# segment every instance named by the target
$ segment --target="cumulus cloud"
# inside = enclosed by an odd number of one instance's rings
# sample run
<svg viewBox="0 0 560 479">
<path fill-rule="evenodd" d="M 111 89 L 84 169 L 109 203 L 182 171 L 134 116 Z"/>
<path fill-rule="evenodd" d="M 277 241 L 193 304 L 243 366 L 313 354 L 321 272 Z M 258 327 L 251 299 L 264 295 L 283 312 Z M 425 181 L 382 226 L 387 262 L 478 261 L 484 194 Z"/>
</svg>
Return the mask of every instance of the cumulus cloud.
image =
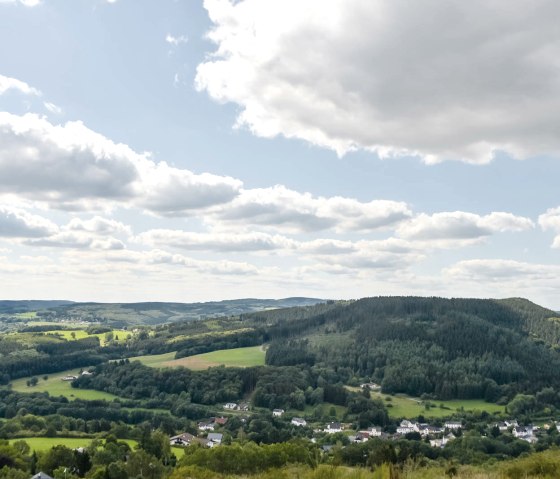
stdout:
<svg viewBox="0 0 560 479">
<path fill-rule="evenodd" d="M 10 77 L 5 76 L 0 74 L 0 95 L 4 94 L 9 90 L 14 90 L 26 95 L 40 96 L 41 92 L 37 89 L 20 80 Z"/>
<path fill-rule="evenodd" d="M 560 212 L 560 207 L 548 209 L 544 214 L 540 215 L 538 220 L 539 224 L 543 230 L 550 230 L 556 233 L 560 233 Z M 560 248 L 560 234 L 558 234 L 554 239 L 552 245 L 553 248 Z"/>
<path fill-rule="evenodd" d="M 124 250 L 107 253 L 106 259 L 109 261 L 120 262 L 144 265 L 172 265 L 181 266 L 204 273 L 217 274 L 225 274 L 240 275 L 257 274 L 258 270 L 255 266 L 244 262 L 237 262 L 226 260 L 217 261 L 199 260 L 187 257 L 180 254 L 175 254 L 157 249 L 149 251 L 141 251 Z"/>
<path fill-rule="evenodd" d="M 72 219 L 65 228 L 71 231 L 81 231 L 93 233 L 101 235 L 124 234 L 131 235 L 131 228 L 123 223 L 112 219 L 104 218 L 99 216 L 95 216 L 88 220 L 84 220 L 77 218 Z"/>
<path fill-rule="evenodd" d="M 476 240 L 495 233 L 504 232 L 518 232 L 528 230 L 534 226 L 533 222 L 528 218 L 517 216 L 510 213 L 496 212 L 483 216 L 466 212 L 457 211 L 437 213 L 431 215 L 421 214 L 402 224 L 397 229 L 397 233 L 400 237 L 412 240 L 427 241 L 450 240 L 464 241 Z"/>
<path fill-rule="evenodd" d="M 225 252 L 250 252 L 291 248 L 295 246 L 296 242 L 280 235 L 272 235 L 260 232 L 242 233 L 199 233 L 176 230 L 157 229 L 142 233 L 135 238 L 137 242 L 153 246 L 164 246 L 188 250 L 199 250 Z"/>
<path fill-rule="evenodd" d="M 189 38 L 185 35 L 174 36 L 168 33 L 165 38 L 165 41 L 170 44 L 174 46 L 176 46 L 187 43 Z"/>
<path fill-rule="evenodd" d="M 393 225 L 411 216 L 411 212 L 405 203 L 385 200 L 376 200 L 365 203 L 350 198 L 336 197 L 315 197 L 308 193 L 302 193 L 291 190 L 282 185 L 269 188 L 243 190 L 241 194 L 232 201 L 214 212 L 213 218 L 225 223 L 237 223 L 258 225 L 299 232 L 310 232 L 334 228 L 340 231 L 368 231 Z"/>
<path fill-rule="evenodd" d="M 491 259 L 476 259 L 461 261 L 444 270 L 444 274 L 458 278 L 482 281 L 501 281 L 518 278 L 547 281 L 554 280 L 557 284 L 560 273 L 560 266 L 554 265 L 547 265 L 530 263 L 513 260 Z"/>
<path fill-rule="evenodd" d="M 23 210 L 4 206 L 0 206 L 0 237 L 21 238 L 38 238 L 52 235 L 58 231 L 58 227 L 52 222 L 42 217 L 31 214 Z"/>
<path fill-rule="evenodd" d="M 501 149 L 518 158 L 560 151 L 560 140 L 556 127 L 560 120 L 560 47 L 557 31 L 560 3 L 550 0 L 523 3 L 451 0 L 446 2 L 434 0 L 413 3 L 403 0 L 336 0 L 325 2 L 310 0 L 205 0 L 204 5 L 214 26 L 208 35 L 218 48 L 197 67 L 196 87 L 220 102 L 233 102 L 241 107 L 237 123 L 261 137 L 283 135 L 332 149 L 341 154 L 356 149 L 374 150 L 381 156 L 417 155 L 430 163 L 451 159 L 477 163 L 489 162 Z"/>
<path fill-rule="evenodd" d="M 125 244 L 121 241 L 112 237 L 100 238 L 82 233 L 67 231 L 63 231 L 51 236 L 35 239 L 24 240 L 28 246 L 35 246 L 57 248 L 80 249 L 105 250 L 118 250 L 125 249 Z"/>
<path fill-rule="evenodd" d="M 63 112 L 62 108 L 51 102 L 43 102 L 44 107 L 51 113 L 58 115 L 61 115 Z"/>
<path fill-rule="evenodd" d="M 34 7 L 40 5 L 42 2 L 42 0 L 0 0 L 0 5 L 3 4 L 20 4 L 27 7 Z"/>
<path fill-rule="evenodd" d="M 44 118 L 31 114 L 20 116 L 0 111 L 0 193 L 13 193 L 29 199 L 44 201 L 54 207 L 69 209 L 83 209 L 88 201 L 110 201 L 145 208 L 159 215 L 178 215 L 189 214 L 194 210 L 230 201 L 237 195 L 241 187 L 241 181 L 232 178 L 208 174 L 195 174 L 187 170 L 172 167 L 163 162 L 155 163 L 147 153 L 137 153 L 125 144 L 117 144 L 88 128 L 81 122 L 69 122 L 63 125 L 53 125 Z"/>
</svg>

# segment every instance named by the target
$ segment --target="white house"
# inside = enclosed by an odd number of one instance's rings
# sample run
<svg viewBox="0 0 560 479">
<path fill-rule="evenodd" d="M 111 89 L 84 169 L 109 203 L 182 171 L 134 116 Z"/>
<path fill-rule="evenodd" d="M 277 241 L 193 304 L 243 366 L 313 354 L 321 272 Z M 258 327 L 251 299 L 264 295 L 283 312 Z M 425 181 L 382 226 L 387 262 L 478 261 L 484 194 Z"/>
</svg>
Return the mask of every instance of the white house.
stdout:
<svg viewBox="0 0 560 479">
<path fill-rule="evenodd" d="M 285 411 L 282 409 L 274 409 L 272 413 L 273 417 L 281 417 L 284 413 Z"/>
<path fill-rule="evenodd" d="M 379 427 L 370 427 L 366 432 L 368 433 L 370 437 L 380 437 L 382 434 L 382 429 Z"/>
<path fill-rule="evenodd" d="M 219 433 L 209 433 L 207 437 L 207 440 L 213 445 L 220 445 L 222 441 L 223 437 L 223 434 Z"/>
<path fill-rule="evenodd" d="M 330 422 L 326 427 L 324 431 L 328 433 L 333 433 L 342 432 L 342 426 L 340 423 L 336 422 Z"/>
<path fill-rule="evenodd" d="M 297 426 L 306 426 L 307 424 L 307 422 L 302 418 L 295 417 L 291 419 L 291 424 Z"/>
<path fill-rule="evenodd" d="M 211 422 L 202 422 L 198 423 L 198 429 L 205 431 L 214 431 L 215 428 L 215 424 Z"/>
<path fill-rule="evenodd" d="M 223 408 L 229 410 L 236 410 L 238 407 L 237 403 L 229 402 L 224 405 Z"/>
<path fill-rule="evenodd" d="M 419 427 L 417 423 L 414 423 L 408 420 L 403 420 L 397 428 L 397 433 L 400 434 L 406 434 L 414 432 L 419 432 Z"/>
</svg>

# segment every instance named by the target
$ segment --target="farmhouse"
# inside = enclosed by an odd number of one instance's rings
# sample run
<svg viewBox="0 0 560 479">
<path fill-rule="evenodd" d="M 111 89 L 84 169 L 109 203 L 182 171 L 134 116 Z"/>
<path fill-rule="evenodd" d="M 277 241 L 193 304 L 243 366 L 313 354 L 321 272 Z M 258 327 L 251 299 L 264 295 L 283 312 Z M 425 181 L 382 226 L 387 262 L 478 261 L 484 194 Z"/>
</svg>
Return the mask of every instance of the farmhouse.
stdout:
<svg viewBox="0 0 560 479">
<path fill-rule="evenodd" d="M 382 429 L 380 427 L 376 427 L 372 426 L 366 431 L 369 435 L 371 437 L 381 437 L 382 433 Z"/>
<path fill-rule="evenodd" d="M 237 403 L 229 402 L 224 405 L 223 408 L 229 410 L 236 410 L 238 407 Z"/>
<path fill-rule="evenodd" d="M 183 433 L 179 435 L 170 438 L 170 446 L 188 446 L 194 444 L 200 444 L 204 446 L 208 446 L 209 441 L 205 439 L 197 437 L 189 433 Z"/>
<path fill-rule="evenodd" d="M 207 437 L 207 439 L 209 442 L 209 447 L 212 447 L 216 445 L 220 445 L 224 436 L 220 433 L 209 433 Z"/>
<path fill-rule="evenodd" d="M 328 433 L 335 433 L 340 432 L 342 431 L 342 427 L 340 423 L 336 422 L 330 422 L 326 427 L 324 431 Z"/>
<path fill-rule="evenodd" d="M 199 422 L 198 425 L 198 429 L 205 431 L 214 431 L 215 427 L 215 425 L 213 422 L 209 422 L 203 421 L 205 422 Z"/>
<path fill-rule="evenodd" d="M 412 422 L 408 420 L 403 420 L 397 428 L 396 432 L 399 434 L 406 434 L 414 432 L 419 432 L 419 427 L 417 423 Z"/>
<path fill-rule="evenodd" d="M 274 409 L 272 413 L 273 417 L 281 417 L 284 413 L 285 411 L 282 409 Z"/>
<path fill-rule="evenodd" d="M 306 426 L 307 424 L 307 422 L 302 418 L 295 417 L 291 419 L 291 424 L 297 426 Z"/>
</svg>

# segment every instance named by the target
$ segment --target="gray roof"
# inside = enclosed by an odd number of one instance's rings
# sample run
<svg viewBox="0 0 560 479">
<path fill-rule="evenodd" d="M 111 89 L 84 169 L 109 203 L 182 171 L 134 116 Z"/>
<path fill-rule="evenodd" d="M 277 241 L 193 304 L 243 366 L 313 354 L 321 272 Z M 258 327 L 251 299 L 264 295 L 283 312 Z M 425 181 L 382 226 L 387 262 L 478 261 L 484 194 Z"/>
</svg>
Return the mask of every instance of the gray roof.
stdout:
<svg viewBox="0 0 560 479">
<path fill-rule="evenodd" d="M 41 471 L 39 472 L 33 476 L 32 477 L 31 479 L 53 479 L 52 477 L 45 473 Z"/>
</svg>

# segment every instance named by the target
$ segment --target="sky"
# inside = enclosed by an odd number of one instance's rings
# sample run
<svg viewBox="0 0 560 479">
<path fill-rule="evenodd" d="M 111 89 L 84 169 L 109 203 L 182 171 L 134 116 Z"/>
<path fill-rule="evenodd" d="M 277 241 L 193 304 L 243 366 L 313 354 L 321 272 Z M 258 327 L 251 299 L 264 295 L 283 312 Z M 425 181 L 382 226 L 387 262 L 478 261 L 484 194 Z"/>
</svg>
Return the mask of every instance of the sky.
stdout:
<svg viewBox="0 0 560 479">
<path fill-rule="evenodd" d="M 410 2 L 402 0 L 0 0 L 0 279 L 2 299 L 57 299 L 110 302 L 163 301 L 193 302 L 250 297 L 275 298 L 294 296 L 345 299 L 384 295 L 407 295 L 496 298 L 523 297 L 560 311 L 560 34 L 557 27 L 560 3 L 552 1 L 461 0 Z"/>
</svg>

